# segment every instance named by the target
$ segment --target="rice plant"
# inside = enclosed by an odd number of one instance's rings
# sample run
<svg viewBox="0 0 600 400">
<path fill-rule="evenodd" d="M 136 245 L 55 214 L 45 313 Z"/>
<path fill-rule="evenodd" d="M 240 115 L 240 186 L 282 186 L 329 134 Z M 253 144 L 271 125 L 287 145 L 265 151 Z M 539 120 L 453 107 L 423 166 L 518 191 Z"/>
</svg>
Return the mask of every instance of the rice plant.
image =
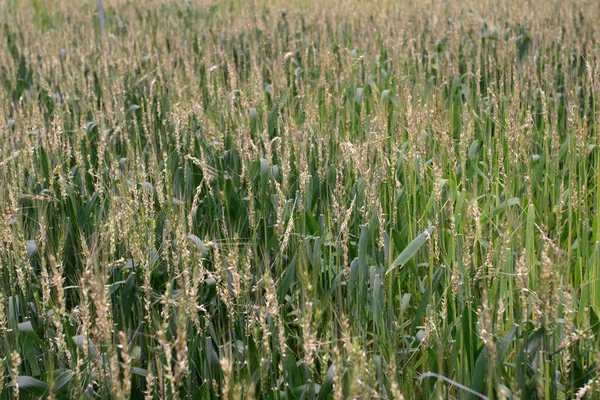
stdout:
<svg viewBox="0 0 600 400">
<path fill-rule="evenodd" d="M 600 6 L 589 0 L 417 1 L 366 0 L 136 1 L 0 0 L 0 398 L 105 399 L 546 399 L 600 399 L 600 142 L 598 97 L 600 93 Z"/>
</svg>

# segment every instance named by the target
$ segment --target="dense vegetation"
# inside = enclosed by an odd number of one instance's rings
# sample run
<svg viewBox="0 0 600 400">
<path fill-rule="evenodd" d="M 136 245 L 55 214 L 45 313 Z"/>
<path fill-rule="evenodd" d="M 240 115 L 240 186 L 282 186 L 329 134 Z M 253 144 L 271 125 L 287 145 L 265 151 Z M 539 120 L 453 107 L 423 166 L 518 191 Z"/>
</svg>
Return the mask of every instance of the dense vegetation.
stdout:
<svg viewBox="0 0 600 400">
<path fill-rule="evenodd" d="M 594 1 L 341 1 L 230 1 L 104 0 L 106 27 L 102 30 L 95 1 L 0 0 L 0 398 L 215 398 L 324 399 L 359 398 L 555 399 L 600 397 L 600 163 L 597 101 L 600 91 L 599 8 Z"/>
</svg>

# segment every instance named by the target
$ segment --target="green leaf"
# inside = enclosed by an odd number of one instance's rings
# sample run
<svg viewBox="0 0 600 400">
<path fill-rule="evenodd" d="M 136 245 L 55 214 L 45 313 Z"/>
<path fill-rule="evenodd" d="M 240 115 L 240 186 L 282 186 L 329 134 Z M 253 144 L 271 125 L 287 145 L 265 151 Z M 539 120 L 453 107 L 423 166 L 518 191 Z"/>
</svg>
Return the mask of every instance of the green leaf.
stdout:
<svg viewBox="0 0 600 400">
<path fill-rule="evenodd" d="M 476 140 L 471 143 L 471 144 L 468 151 L 468 158 L 471 160 L 473 160 L 476 156 L 478 153 L 480 147 L 479 146 L 480 144 L 478 140 Z"/>
<path fill-rule="evenodd" d="M 18 385 L 20 390 L 45 390 L 48 386 L 47 384 L 41 381 L 30 376 L 22 375 L 17 377 Z M 17 383 L 13 380 L 8 386 L 11 387 L 15 387 Z"/>
<path fill-rule="evenodd" d="M 284 298 L 288 291 L 291 287 L 295 277 L 296 277 L 296 262 L 298 258 L 294 257 L 291 262 L 286 269 L 281 278 L 278 282 L 277 289 L 278 298 L 279 302 L 283 302 Z"/>
<path fill-rule="evenodd" d="M 329 368 L 327 373 L 321 386 L 318 393 L 318 400 L 326 400 L 333 389 L 334 369 L 333 363 Z M 342 366 L 337 366 L 340 367 Z"/>
<path fill-rule="evenodd" d="M 188 234 L 186 237 L 199 249 L 203 258 L 207 258 L 208 257 L 208 253 L 207 249 L 202 240 L 197 237 L 196 235 L 192 234 Z"/>
<path fill-rule="evenodd" d="M 507 200 L 501 203 L 501 204 L 494 208 L 493 214 L 495 216 L 503 212 L 508 208 L 515 205 L 520 205 L 520 199 L 516 197 Z"/>
<path fill-rule="evenodd" d="M 55 390 L 59 390 L 69 383 L 75 374 L 74 372 L 70 370 L 65 370 L 67 371 L 62 372 L 56 379 L 54 383 L 54 388 Z"/>
<path fill-rule="evenodd" d="M 391 266 L 387 269 L 386 275 L 392 270 L 398 266 L 404 266 L 417 252 L 425 243 L 429 239 L 435 228 L 431 226 L 412 241 L 409 244 L 394 261 Z"/>
<path fill-rule="evenodd" d="M 364 89 L 361 87 L 357 87 L 355 93 L 355 99 L 354 99 L 356 104 L 361 104 L 363 96 Z"/>
<path fill-rule="evenodd" d="M 389 99 L 391 91 L 389 89 L 385 89 L 387 90 L 382 91 L 381 95 L 380 100 L 382 103 Z"/>
<path fill-rule="evenodd" d="M 83 335 L 79 335 L 71 337 L 74 343 L 75 343 L 77 347 L 83 350 L 84 346 L 88 346 L 89 355 L 92 357 L 96 357 L 98 354 L 95 345 L 90 341 Z"/>
<path fill-rule="evenodd" d="M 474 400 L 479 398 L 483 398 L 488 399 L 480 394 L 483 390 L 486 376 L 486 363 L 488 352 L 487 347 L 484 346 L 475 364 L 472 380 L 471 387 L 471 391 L 468 400 Z"/>
<path fill-rule="evenodd" d="M 261 177 L 264 181 L 265 180 L 268 178 L 269 169 L 270 171 L 268 160 L 261 158 L 260 161 L 260 165 Z"/>
<path fill-rule="evenodd" d="M 377 268 L 373 266 L 370 272 L 372 292 L 372 297 L 371 301 L 372 305 L 373 318 L 375 323 L 375 326 L 380 329 L 383 327 L 384 320 L 383 315 L 383 293 L 381 277 L 378 273 Z"/>
<path fill-rule="evenodd" d="M 19 332 L 28 333 L 34 333 L 34 329 L 31 323 L 31 321 L 25 321 L 23 322 L 18 324 L 18 328 Z"/>
<path fill-rule="evenodd" d="M 258 118 L 258 112 L 256 108 L 252 107 L 249 112 L 251 121 L 254 122 L 256 122 Z"/>
<path fill-rule="evenodd" d="M 37 253 L 38 255 L 38 247 L 35 240 L 28 240 L 26 244 L 26 248 L 28 256 L 30 259 L 36 255 Z"/>
<path fill-rule="evenodd" d="M 130 106 L 127 111 L 126 114 L 129 115 L 133 114 L 138 110 L 140 109 L 140 106 L 136 104 Z"/>
<path fill-rule="evenodd" d="M 132 373 L 143 377 L 147 377 L 148 373 L 149 372 L 145 369 L 137 367 L 132 367 L 131 369 Z"/>
</svg>

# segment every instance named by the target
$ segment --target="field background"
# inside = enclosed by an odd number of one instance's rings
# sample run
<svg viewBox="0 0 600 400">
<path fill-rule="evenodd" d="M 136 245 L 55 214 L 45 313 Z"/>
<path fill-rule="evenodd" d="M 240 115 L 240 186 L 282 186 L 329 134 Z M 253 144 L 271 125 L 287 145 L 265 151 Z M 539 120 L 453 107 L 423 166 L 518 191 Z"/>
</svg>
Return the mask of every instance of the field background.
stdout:
<svg viewBox="0 0 600 400">
<path fill-rule="evenodd" d="M 600 93 L 599 6 L 596 1 L 239 1 L 104 0 L 105 30 L 101 26 L 95 1 L 0 0 L 0 398 L 331 399 L 353 398 L 494 399 L 545 399 L 600 398 L 600 160 L 597 98 Z"/>
</svg>

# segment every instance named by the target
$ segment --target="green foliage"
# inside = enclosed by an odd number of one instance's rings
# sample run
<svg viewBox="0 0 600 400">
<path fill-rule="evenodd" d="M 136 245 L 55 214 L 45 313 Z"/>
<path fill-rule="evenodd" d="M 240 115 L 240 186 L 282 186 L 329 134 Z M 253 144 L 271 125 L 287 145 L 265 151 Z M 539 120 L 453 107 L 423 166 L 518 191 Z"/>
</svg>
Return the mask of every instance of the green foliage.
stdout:
<svg viewBox="0 0 600 400">
<path fill-rule="evenodd" d="M 398 2 L 308 1 L 231 2 L 105 1 L 106 30 L 101 32 L 95 2 L 4 1 L 0 54 L 0 398 L 198 398 L 335 399 L 344 398 L 567 399 L 599 396 L 598 371 L 600 348 L 600 167 L 597 96 L 599 71 L 596 6 L 583 2 Z"/>
</svg>

